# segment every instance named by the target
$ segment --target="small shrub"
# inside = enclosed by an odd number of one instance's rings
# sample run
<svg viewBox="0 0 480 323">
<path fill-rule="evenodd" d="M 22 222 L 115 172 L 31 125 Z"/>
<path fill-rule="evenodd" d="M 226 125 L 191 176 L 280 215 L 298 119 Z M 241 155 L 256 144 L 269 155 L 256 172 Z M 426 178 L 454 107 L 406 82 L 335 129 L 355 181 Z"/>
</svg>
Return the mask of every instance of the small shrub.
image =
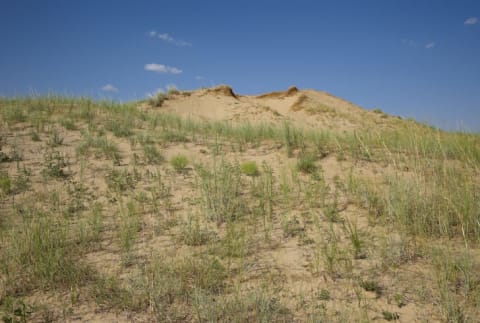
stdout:
<svg viewBox="0 0 480 323">
<path fill-rule="evenodd" d="M 149 164 L 159 164 L 163 159 L 162 155 L 160 153 L 154 145 L 150 144 L 147 144 L 143 146 L 143 148 L 145 159 Z"/>
<path fill-rule="evenodd" d="M 63 143 L 64 139 L 57 130 L 53 130 L 50 137 L 49 138 L 47 143 L 50 147 L 54 147 L 61 146 Z"/>
<path fill-rule="evenodd" d="M 381 293 L 381 288 L 379 284 L 376 281 L 372 280 L 362 280 L 360 283 L 360 285 L 365 291 L 374 292 L 378 295 L 382 294 Z"/>
<path fill-rule="evenodd" d="M 254 161 L 249 161 L 241 164 L 241 169 L 242 173 L 248 176 L 258 176 L 259 174 L 259 170 L 256 162 Z"/>
<path fill-rule="evenodd" d="M 12 190 L 12 185 L 9 175 L 8 177 L 8 173 L 2 171 L 1 173 L 0 171 L 0 190 L 6 195 L 10 194 Z"/>
<path fill-rule="evenodd" d="M 42 172 L 44 176 L 49 177 L 63 178 L 67 176 L 64 172 L 63 169 L 67 164 L 64 156 L 58 151 L 54 150 L 50 150 L 45 153 L 44 158 L 44 168 Z"/>
<path fill-rule="evenodd" d="M 61 120 L 61 124 L 66 130 L 70 130 L 70 131 L 78 129 L 77 128 L 75 122 L 71 119 L 67 119 L 69 118 Z"/>
<path fill-rule="evenodd" d="M 188 164 L 189 162 L 187 157 L 183 155 L 178 155 L 174 157 L 173 157 L 170 162 L 175 171 L 179 172 L 183 172 Z"/>
<path fill-rule="evenodd" d="M 156 107 L 161 107 L 166 100 L 168 99 L 168 95 L 162 92 L 158 92 L 158 93 L 152 96 L 148 99 L 148 103 L 153 106 Z"/>
<path fill-rule="evenodd" d="M 315 163 L 316 157 L 312 154 L 302 154 L 299 159 L 297 163 L 297 166 L 298 170 L 304 173 L 310 173 L 308 174 L 314 173 L 317 169 L 317 167 Z"/>
<path fill-rule="evenodd" d="M 37 131 L 33 130 L 30 134 L 30 136 L 31 140 L 36 142 L 41 141 L 40 137 Z"/>
<path fill-rule="evenodd" d="M 113 169 L 105 175 L 105 180 L 109 188 L 118 191 L 122 192 L 128 189 L 133 189 L 135 186 L 135 179 L 133 175 L 126 170 L 122 171 Z"/>
<path fill-rule="evenodd" d="M 384 319 L 388 321 L 395 321 L 399 319 L 400 318 L 399 314 L 395 312 L 383 311 L 382 314 Z"/>
</svg>

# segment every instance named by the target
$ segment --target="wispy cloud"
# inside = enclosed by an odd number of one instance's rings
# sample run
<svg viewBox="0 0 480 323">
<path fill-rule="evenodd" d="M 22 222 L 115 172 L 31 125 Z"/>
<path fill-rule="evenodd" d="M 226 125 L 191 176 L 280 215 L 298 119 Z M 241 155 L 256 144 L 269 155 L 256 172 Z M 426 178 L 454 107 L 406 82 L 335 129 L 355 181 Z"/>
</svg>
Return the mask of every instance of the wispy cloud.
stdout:
<svg viewBox="0 0 480 323">
<path fill-rule="evenodd" d="M 195 79 L 199 81 L 204 80 L 205 80 L 205 77 L 201 76 L 195 76 Z"/>
<path fill-rule="evenodd" d="M 107 92 L 111 92 L 115 93 L 119 92 L 118 88 L 117 88 L 111 84 L 108 84 L 104 85 L 101 89 L 102 91 Z"/>
<path fill-rule="evenodd" d="M 418 42 L 410 39 L 403 39 L 402 42 L 403 45 L 406 46 L 414 48 L 418 48 L 433 49 L 436 45 L 436 43 L 432 41 L 425 43 Z"/>
<path fill-rule="evenodd" d="M 182 47 L 188 46 L 192 46 L 192 44 L 188 42 L 183 40 L 179 40 L 174 38 L 170 35 L 167 33 L 160 33 L 156 31 L 151 31 L 148 33 L 150 37 L 155 38 L 157 38 L 163 41 L 174 44 L 174 45 Z"/>
<path fill-rule="evenodd" d="M 423 46 L 427 49 L 433 49 L 436 45 L 436 43 L 434 42 L 430 42 L 424 45 L 426 46 Z"/>
<path fill-rule="evenodd" d="M 468 18 L 464 21 L 464 25 L 474 25 L 479 23 L 479 18 L 477 17 L 470 17 Z"/>
<path fill-rule="evenodd" d="M 170 74 L 179 74 L 183 72 L 182 70 L 175 67 L 165 66 L 167 65 L 153 63 L 149 63 L 144 66 L 144 68 L 146 71 L 150 71 L 159 73 Z"/>
</svg>

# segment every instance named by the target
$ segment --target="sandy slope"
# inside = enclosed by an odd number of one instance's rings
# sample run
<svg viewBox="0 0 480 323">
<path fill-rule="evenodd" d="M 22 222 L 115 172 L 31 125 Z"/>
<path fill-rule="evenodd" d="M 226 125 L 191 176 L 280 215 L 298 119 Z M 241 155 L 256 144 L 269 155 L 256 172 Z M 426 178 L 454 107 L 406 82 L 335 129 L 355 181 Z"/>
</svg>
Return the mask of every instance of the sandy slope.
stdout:
<svg viewBox="0 0 480 323">
<path fill-rule="evenodd" d="M 294 86 L 285 91 L 268 93 L 256 96 L 248 95 L 238 95 L 230 87 L 223 85 L 214 88 L 185 92 L 169 96 L 162 106 L 162 110 L 185 116 L 196 117 L 203 119 L 216 120 L 263 122 L 277 122 L 290 121 L 298 126 L 342 130 L 346 131 L 374 126 L 383 127 L 393 124 L 397 119 L 382 113 L 375 113 L 364 109 L 354 104 L 325 92 L 313 90 L 299 90 Z"/>
</svg>

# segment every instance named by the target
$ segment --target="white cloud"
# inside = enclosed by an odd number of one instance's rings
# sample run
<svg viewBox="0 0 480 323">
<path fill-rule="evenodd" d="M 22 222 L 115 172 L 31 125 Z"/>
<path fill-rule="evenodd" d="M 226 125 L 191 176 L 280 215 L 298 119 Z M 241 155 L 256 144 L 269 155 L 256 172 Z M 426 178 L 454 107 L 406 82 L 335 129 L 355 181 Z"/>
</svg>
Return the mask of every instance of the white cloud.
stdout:
<svg viewBox="0 0 480 323">
<path fill-rule="evenodd" d="M 436 43 L 434 42 L 430 42 L 424 45 L 426 46 L 423 46 L 427 49 L 431 49 L 435 47 L 436 45 Z"/>
<path fill-rule="evenodd" d="M 474 25 L 478 23 L 479 23 L 479 19 L 476 17 L 470 17 L 464 21 L 464 24 L 467 25 Z"/>
<path fill-rule="evenodd" d="M 160 73 L 180 74 L 180 73 L 184 72 L 182 70 L 175 67 L 172 67 L 161 64 L 151 63 L 145 65 L 144 68 L 146 71 L 150 71 Z"/>
<path fill-rule="evenodd" d="M 199 81 L 204 80 L 205 80 L 205 77 L 201 76 L 196 76 L 195 79 Z"/>
<path fill-rule="evenodd" d="M 158 38 L 165 41 L 169 42 L 173 42 L 174 40 L 169 34 L 165 33 L 161 34 L 158 34 Z"/>
<path fill-rule="evenodd" d="M 177 40 L 167 33 L 159 33 L 155 31 L 150 31 L 149 34 L 149 36 L 154 38 L 156 37 L 161 40 L 166 42 L 171 43 L 177 46 L 183 47 L 188 46 L 192 46 L 192 44 L 186 41 L 182 40 Z"/>
<path fill-rule="evenodd" d="M 117 88 L 111 84 L 108 84 L 104 85 L 101 89 L 102 91 L 107 92 L 111 92 L 115 93 L 119 92 L 118 88 Z"/>
</svg>

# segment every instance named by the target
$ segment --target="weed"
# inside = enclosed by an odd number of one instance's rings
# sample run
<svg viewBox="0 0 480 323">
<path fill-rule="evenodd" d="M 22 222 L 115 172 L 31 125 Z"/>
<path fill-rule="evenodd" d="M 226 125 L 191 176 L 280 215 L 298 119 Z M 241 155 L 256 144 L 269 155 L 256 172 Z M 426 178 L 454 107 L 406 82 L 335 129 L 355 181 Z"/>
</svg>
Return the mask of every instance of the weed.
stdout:
<svg viewBox="0 0 480 323">
<path fill-rule="evenodd" d="M 163 157 L 157 149 L 153 144 L 145 144 L 144 146 L 143 144 L 143 149 L 145 160 L 150 164 L 158 164 L 162 162 L 163 161 Z"/>
<path fill-rule="evenodd" d="M 33 130 L 32 130 L 30 134 L 30 137 L 32 141 L 37 142 L 41 141 L 40 137 L 37 131 Z"/>
<path fill-rule="evenodd" d="M 4 193 L 2 194 L 9 195 L 12 191 L 12 182 L 7 172 L 3 171 L 0 171 L 0 190 Z"/>
<path fill-rule="evenodd" d="M 49 177 L 60 178 L 64 178 L 68 175 L 64 172 L 63 168 L 67 166 L 67 162 L 66 162 L 65 157 L 61 152 L 54 150 L 47 150 L 44 155 L 44 168 L 42 172 L 44 176 Z"/>
<path fill-rule="evenodd" d="M 186 222 L 182 227 L 180 236 L 180 240 L 187 245 L 192 246 L 196 246 L 203 245 L 212 240 L 216 238 L 216 233 L 203 228 L 201 228 L 198 217 L 196 217 L 189 215 Z"/>
<path fill-rule="evenodd" d="M 123 170 L 111 169 L 105 176 L 105 180 L 109 188 L 115 191 L 122 192 L 128 189 L 134 189 L 136 181 L 133 175 L 125 169 Z"/>
<path fill-rule="evenodd" d="M 373 280 L 361 280 L 359 284 L 364 290 L 369 292 L 373 292 L 378 296 L 382 295 L 381 294 L 381 288 L 377 281 Z"/>
<path fill-rule="evenodd" d="M 179 173 L 184 172 L 189 162 L 188 158 L 186 156 L 182 155 L 177 155 L 173 157 L 172 157 L 170 161 L 171 166 L 173 167 L 175 171 Z"/>
<path fill-rule="evenodd" d="M 259 171 L 257 164 L 255 161 L 249 161 L 241 164 L 240 166 L 242 173 L 248 176 L 258 176 L 260 172 Z"/>
<path fill-rule="evenodd" d="M 222 160 L 218 166 L 215 162 L 211 171 L 201 167 L 197 167 L 197 171 L 200 177 L 201 182 L 202 200 L 207 218 L 215 221 L 219 224 L 237 219 L 243 214 L 246 206 L 240 195 L 241 183 L 240 171 L 237 166 L 232 165 L 227 162 Z"/>
<path fill-rule="evenodd" d="M 168 95 L 162 92 L 159 92 L 154 95 L 151 96 L 148 100 L 149 104 L 155 107 L 161 107 L 166 100 L 168 99 Z"/>
<path fill-rule="evenodd" d="M 77 130 L 77 127 L 74 121 L 74 120 L 67 118 L 63 118 L 60 123 L 65 129 L 70 131 L 75 130 Z"/>
<path fill-rule="evenodd" d="M 398 313 L 394 312 L 386 311 L 382 311 L 383 318 L 388 321 L 395 321 L 400 319 L 400 315 Z"/>
<path fill-rule="evenodd" d="M 61 146 L 63 143 L 64 139 L 60 133 L 55 129 L 53 129 L 49 137 L 47 143 L 50 147 L 54 147 Z"/>
<path fill-rule="evenodd" d="M 311 174 L 315 172 L 317 169 L 316 163 L 315 165 L 316 158 L 313 154 L 303 153 L 302 153 L 299 158 L 297 162 L 297 169 L 302 172 Z"/>
<path fill-rule="evenodd" d="M 362 259 L 366 258 L 366 254 L 364 252 L 364 248 L 365 242 L 361 236 L 361 233 L 358 228 L 356 222 L 351 223 L 353 222 L 346 220 L 343 225 L 345 233 L 346 232 L 351 244 L 353 250 L 353 254 L 355 259 Z"/>
</svg>

